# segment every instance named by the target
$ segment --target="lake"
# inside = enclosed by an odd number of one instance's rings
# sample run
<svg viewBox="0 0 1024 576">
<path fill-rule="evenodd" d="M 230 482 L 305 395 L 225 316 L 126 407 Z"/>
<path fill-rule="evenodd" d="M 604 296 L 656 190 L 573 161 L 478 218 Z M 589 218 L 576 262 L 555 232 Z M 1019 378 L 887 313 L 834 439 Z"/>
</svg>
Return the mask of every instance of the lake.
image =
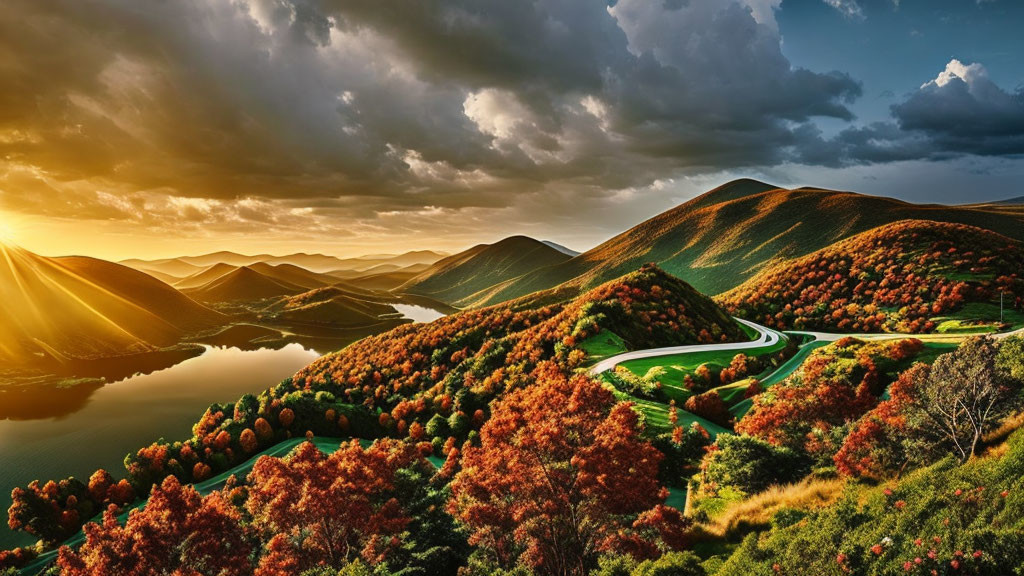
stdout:
<svg viewBox="0 0 1024 576">
<path fill-rule="evenodd" d="M 170 441 L 187 439 L 191 434 L 191 427 L 211 403 L 235 401 L 245 393 L 258 393 L 290 376 L 320 356 L 312 347 L 320 348 L 323 342 L 289 343 L 279 348 L 242 349 L 235 347 L 206 345 L 201 354 L 166 368 L 117 380 L 107 384 L 84 384 L 68 390 L 40 392 L 40 398 L 29 397 L 0 411 L 0 424 L 0 523 L 0 549 L 34 543 L 27 534 L 10 531 L 6 523 L 6 511 L 10 504 L 10 490 L 34 480 L 55 480 L 74 475 L 85 483 L 96 468 L 104 468 L 118 478 L 124 475 L 123 459 L 126 455 L 163 437 Z M 416 322 L 430 322 L 446 314 L 431 308 L 405 303 L 393 305 L 402 315 Z M 341 344 L 332 341 L 322 350 L 332 350 L 360 337 L 354 335 Z"/>
<path fill-rule="evenodd" d="M 0 420 L 0 518 L 0 549 L 34 542 L 30 536 L 10 531 L 6 524 L 6 509 L 10 506 L 10 489 L 36 479 L 47 480 L 74 476 L 85 482 L 96 468 L 105 468 L 117 477 L 124 476 L 123 460 L 126 455 L 162 437 L 171 440 L 189 438 L 193 425 L 211 403 L 235 401 L 245 393 L 257 393 L 288 377 L 317 358 L 320 354 L 295 343 L 276 350 L 266 349 L 246 351 L 236 348 L 208 347 L 202 355 L 184 361 L 170 368 L 104 385 L 90 395 L 84 407 L 71 414 L 59 418 L 28 420 Z"/>
<path fill-rule="evenodd" d="M 409 304 L 398 304 L 392 303 L 391 306 L 406 317 L 411 319 L 415 322 L 430 322 L 446 315 L 446 314 L 438 310 L 421 306 Z"/>
</svg>

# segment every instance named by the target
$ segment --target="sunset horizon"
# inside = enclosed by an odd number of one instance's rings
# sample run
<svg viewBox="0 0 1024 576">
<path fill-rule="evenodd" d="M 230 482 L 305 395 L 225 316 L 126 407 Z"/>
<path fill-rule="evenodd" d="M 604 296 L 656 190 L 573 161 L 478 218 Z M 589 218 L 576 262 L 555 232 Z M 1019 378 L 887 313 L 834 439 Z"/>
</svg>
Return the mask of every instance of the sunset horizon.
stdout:
<svg viewBox="0 0 1024 576">
<path fill-rule="evenodd" d="M 0 576 L 1009 576 L 1024 568 L 1024 0 L 3 0 L 0 14 Z"/>
</svg>

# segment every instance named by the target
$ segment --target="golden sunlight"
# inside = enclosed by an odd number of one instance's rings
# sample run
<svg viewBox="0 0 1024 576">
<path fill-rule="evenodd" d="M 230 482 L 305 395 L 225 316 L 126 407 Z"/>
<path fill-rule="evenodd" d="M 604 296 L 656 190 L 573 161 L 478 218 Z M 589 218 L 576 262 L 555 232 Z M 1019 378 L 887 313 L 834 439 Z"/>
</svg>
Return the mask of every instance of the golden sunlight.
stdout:
<svg viewBox="0 0 1024 576">
<path fill-rule="evenodd" d="M 16 230 L 12 224 L 6 219 L 2 213 L 0 213 L 0 243 L 10 244 L 11 243 L 15 243 L 17 239 L 17 235 Z"/>
</svg>

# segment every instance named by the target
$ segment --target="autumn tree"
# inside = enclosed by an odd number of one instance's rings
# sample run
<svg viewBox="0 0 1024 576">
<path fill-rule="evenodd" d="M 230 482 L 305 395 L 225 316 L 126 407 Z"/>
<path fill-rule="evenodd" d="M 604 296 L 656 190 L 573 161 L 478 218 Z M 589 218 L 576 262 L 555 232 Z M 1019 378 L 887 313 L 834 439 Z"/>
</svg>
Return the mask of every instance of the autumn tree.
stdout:
<svg viewBox="0 0 1024 576">
<path fill-rule="evenodd" d="M 657 480 L 660 453 L 641 438 L 637 415 L 629 404 L 616 404 L 613 393 L 581 374 L 568 379 L 554 368 L 546 368 L 533 385 L 515 391 L 494 405 L 492 415 L 480 432 L 480 446 L 467 446 L 460 470 L 453 482 L 449 508 L 471 531 L 470 542 L 483 548 L 501 566 L 508 568 L 520 560 L 539 574 L 583 576 L 596 566 L 597 556 L 603 551 L 647 549 L 658 545 L 632 527 L 642 513 L 662 503 L 666 494 Z M 668 522 L 686 525 L 682 516 L 659 515 Z"/>
<path fill-rule="evenodd" d="M 13 530 L 22 530 L 50 544 L 61 542 L 76 532 L 84 521 L 99 511 L 94 500 L 89 495 L 88 487 L 80 481 L 72 477 L 55 482 L 50 481 L 43 484 L 35 480 L 26 487 L 17 487 L 11 492 L 12 503 L 8 510 L 8 527 Z"/>
<path fill-rule="evenodd" d="M 391 440 L 380 440 L 366 450 L 354 440 L 327 457 L 310 442 L 303 443 L 286 458 L 261 457 L 249 475 L 250 488 L 246 508 L 252 516 L 254 526 L 271 541 L 271 553 L 264 558 L 257 573 L 261 575 L 292 574 L 321 563 L 337 568 L 360 558 L 372 564 L 381 563 L 400 543 L 400 535 L 407 530 L 411 519 L 396 495 L 396 476 L 401 469 L 430 467 L 414 446 Z"/>
<path fill-rule="evenodd" d="M 706 419 L 714 423 L 724 427 L 729 426 L 733 417 L 718 392 L 714 390 L 709 391 L 687 398 L 684 407 L 686 411 Z"/>
<path fill-rule="evenodd" d="M 893 373 L 908 365 L 921 348 L 920 341 L 865 342 L 854 338 L 843 338 L 830 345 L 814 351 L 798 370 L 783 381 L 754 396 L 752 409 L 736 424 L 736 432 L 753 435 L 775 444 L 805 451 L 820 451 L 827 443 L 816 442 L 815 436 L 830 435 L 832 430 L 854 422 L 874 407 Z M 831 458 L 838 446 L 828 446 L 824 452 L 815 455 L 826 460 Z"/>
<path fill-rule="evenodd" d="M 905 411 L 915 400 L 917 384 L 927 377 L 928 365 L 920 363 L 901 373 L 898 379 L 890 386 L 888 399 L 880 403 L 852 426 L 834 458 L 837 469 L 841 474 L 849 476 L 881 478 L 898 470 L 907 464 L 908 459 L 904 444 L 907 434 Z"/>
<path fill-rule="evenodd" d="M 58 561 L 62 576 L 86 576 L 103 575 L 134 576 L 169 574 L 216 574 L 220 576 L 241 576 L 253 573 L 250 558 L 253 550 L 250 538 L 242 524 L 239 512 L 217 491 L 203 498 L 190 486 L 182 486 L 175 477 L 169 476 L 160 485 L 155 486 L 145 508 L 132 511 L 123 527 L 118 523 L 115 506 L 105 511 L 102 524 L 87 524 L 84 528 L 86 540 L 77 552 L 65 546 L 60 549 Z"/>
</svg>

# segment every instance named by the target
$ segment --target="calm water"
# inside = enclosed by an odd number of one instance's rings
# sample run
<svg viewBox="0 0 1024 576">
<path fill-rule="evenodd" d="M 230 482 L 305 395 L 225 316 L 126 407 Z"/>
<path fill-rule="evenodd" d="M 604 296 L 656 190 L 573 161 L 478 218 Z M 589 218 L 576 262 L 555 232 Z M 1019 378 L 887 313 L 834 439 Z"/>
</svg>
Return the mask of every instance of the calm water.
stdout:
<svg viewBox="0 0 1024 576">
<path fill-rule="evenodd" d="M 430 322 L 446 315 L 435 309 L 409 304 L 393 304 L 390 305 L 405 316 L 417 322 Z"/>
<path fill-rule="evenodd" d="M 24 414 L 0 422 L 0 549 L 33 543 L 32 537 L 8 530 L 5 511 L 10 505 L 10 490 L 36 479 L 47 480 L 74 476 L 84 481 L 98 468 L 105 468 L 118 478 L 124 474 L 124 456 L 162 437 L 170 441 L 189 438 L 192 426 L 211 403 L 235 401 L 244 393 L 257 393 L 288 377 L 317 358 L 321 354 L 294 342 L 280 349 L 241 350 L 231 347 L 208 347 L 203 354 L 150 374 L 133 376 L 95 389 L 83 389 L 62 398 L 70 408 L 49 412 L 62 416 L 41 418 Z M 441 312 L 418 305 L 392 304 L 403 315 L 417 322 L 429 322 L 445 315 Z M 58 399 L 47 399 L 52 406 Z"/>
<path fill-rule="evenodd" d="M 124 475 L 123 460 L 125 455 L 162 437 L 169 440 L 184 439 L 190 436 L 191 427 L 210 403 L 233 401 L 248 392 L 257 393 L 291 375 L 318 357 L 318 353 L 295 343 L 276 350 L 242 351 L 236 348 L 209 348 L 201 355 L 161 371 L 133 377 L 106 385 L 92 393 L 83 409 L 59 418 L 20 421 L 0 419 L 0 548 L 31 543 L 32 539 L 21 533 L 10 532 L 6 524 L 6 510 L 10 504 L 10 489 L 36 479 L 54 479 L 75 476 L 84 481 L 96 468 L 105 468 L 116 476 Z"/>
</svg>

